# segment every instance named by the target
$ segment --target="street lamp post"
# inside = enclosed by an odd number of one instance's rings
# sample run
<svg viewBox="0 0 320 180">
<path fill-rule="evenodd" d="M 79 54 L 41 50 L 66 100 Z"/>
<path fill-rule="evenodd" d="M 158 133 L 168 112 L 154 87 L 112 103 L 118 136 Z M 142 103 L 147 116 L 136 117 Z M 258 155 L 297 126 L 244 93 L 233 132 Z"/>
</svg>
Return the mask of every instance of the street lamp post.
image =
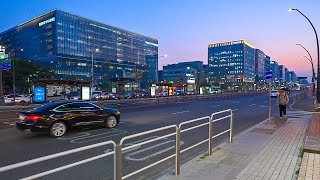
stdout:
<svg viewBox="0 0 320 180">
<path fill-rule="evenodd" d="M 91 69 L 91 82 L 90 93 L 91 91 L 90 96 L 92 98 L 90 98 L 92 101 L 93 94 L 93 90 L 94 82 L 93 84 L 94 80 L 94 73 L 93 69 L 94 63 L 94 54 L 95 52 L 99 52 L 99 49 L 94 49 L 96 50 L 91 52 L 92 58 L 92 62 L 91 66 L 92 64 Z"/>
<path fill-rule="evenodd" d="M 311 58 L 310 60 L 309 58 L 305 56 L 301 56 L 305 58 L 311 63 L 312 67 L 312 83 L 313 97 L 315 94 L 315 87 L 314 89 L 315 85 L 315 81 L 314 83 L 315 79 L 315 75 L 314 66 Z"/>
<path fill-rule="evenodd" d="M 294 8 L 290 8 L 289 11 L 295 11 L 299 12 L 302 16 L 306 18 L 312 27 L 314 31 L 316 39 L 317 49 L 317 97 L 316 95 L 317 99 L 317 102 L 320 103 L 320 88 L 319 90 L 320 84 L 320 80 L 319 82 L 320 76 L 320 67 L 319 69 L 320 63 L 319 46 L 318 36 L 316 30 L 314 26 L 307 16 L 306 16 L 299 10 Z"/>
<path fill-rule="evenodd" d="M 315 94 L 315 73 L 314 68 L 313 61 L 312 57 L 310 53 L 304 46 L 300 44 L 296 44 L 296 45 L 301 47 L 308 53 L 309 57 L 308 59 L 306 56 L 301 56 L 304 57 L 311 63 L 312 67 L 312 73 L 313 71 L 312 78 L 312 83 L 313 97 Z"/>
</svg>

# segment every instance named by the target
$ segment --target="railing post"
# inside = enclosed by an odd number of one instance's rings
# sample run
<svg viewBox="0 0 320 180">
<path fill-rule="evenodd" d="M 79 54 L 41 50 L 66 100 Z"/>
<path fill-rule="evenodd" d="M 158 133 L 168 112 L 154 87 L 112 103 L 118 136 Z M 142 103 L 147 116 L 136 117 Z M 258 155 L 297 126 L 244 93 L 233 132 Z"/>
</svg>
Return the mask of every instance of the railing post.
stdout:
<svg viewBox="0 0 320 180">
<path fill-rule="evenodd" d="M 208 147 L 208 155 L 212 155 L 212 120 L 210 116 L 209 121 L 209 137 L 208 137 L 209 139 L 208 144 L 209 142 Z"/>
<path fill-rule="evenodd" d="M 122 146 L 118 144 L 115 147 L 114 165 L 114 180 L 122 180 Z"/>
<path fill-rule="evenodd" d="M 231 111 L 230 124 L 230 143 L 234 142 L 233 141 L 233 121 L 234 115 L 232 109 Z"/>
<path fill-rule="evenodd" d="M 180 128 L 177 128 L 176 131 L 176 154 L 175 165 L 176 163 L 175 168 L 176 168 L 175 170 L 175 174 L 177 177 L 180 173 Z"/>
</svg>

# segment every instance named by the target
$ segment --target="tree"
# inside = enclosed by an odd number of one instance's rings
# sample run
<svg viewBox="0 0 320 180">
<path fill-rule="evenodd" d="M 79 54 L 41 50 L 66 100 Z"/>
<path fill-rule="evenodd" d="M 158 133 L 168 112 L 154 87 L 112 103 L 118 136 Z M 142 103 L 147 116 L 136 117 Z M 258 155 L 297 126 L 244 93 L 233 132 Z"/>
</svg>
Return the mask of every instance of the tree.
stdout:
<svg viewBox="0 0 320 180">
<path fill-rule="evenodd" d="M 52 79 L 54 76 L 54 72 L 48 68 L 44 68 L 39 66 L 36 62 L 21 58 L 15 58 L 14 60 L 13 58 L 15 70 L 15 83 L 17 92 L 22 92 L 22 93 L 26 92 L 28 88 L 30 88 L 32 79 Z M 5 71 L 3 71 L 3 79 L 4 87 L 6 92 L 12 92 L 13 82 L 12 73 L 12 69 Z"/>
</svg>

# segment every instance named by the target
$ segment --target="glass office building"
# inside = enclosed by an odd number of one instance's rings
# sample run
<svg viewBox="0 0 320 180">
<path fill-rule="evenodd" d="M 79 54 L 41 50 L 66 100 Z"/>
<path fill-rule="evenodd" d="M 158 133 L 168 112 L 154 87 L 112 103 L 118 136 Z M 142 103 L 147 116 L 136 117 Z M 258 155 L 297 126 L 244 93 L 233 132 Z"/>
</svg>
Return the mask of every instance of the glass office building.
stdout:
<svg viewBox="0 0 320 180">
<path fill-rule="evenodd" d="M 210 44 L 208 47 L 208 54 L 209 76 L 209 81 L 217 83 L 222 81 L 225 82 L 254 82 L 255 78 L 255 47 L 247 41 L 243 40 L 233 41 L 220 43 Z"/>
<path fill-rule="evenodd" d="M 158 40 L 145 36 L 108 25 L 59 10 L 53 10 L 19 25 L 4 32 L 0 33 L 0 44 L 6 46 L 8 51 L 13 49 L 15 53 L 15 57 L 20 57 L 38 61 L 41 65 L 50 67 L 54 70 L 57 79 L 69 80 L 91 80 L 92 56 L 94 60 L 93 66 L 94 83 L 97 85 L 101 83 L 109 83 L 111 78 L 124 78 L 128 76 L 135 78 L 139 75 L 142 79 L 139 82 L 145 82 L 146 85 L 148 81 L 157 81 L 158 61 Z M 146 58 L 150 57 L 157 57 L 150 60 Z M 146 76 L 151 73 L 154 76 Z M 138 74 L 145 73 L 142 75 Z"/>
<path fill-rule="evenodd" d="M 265 79 L 265 53 L 259 49 L 256 49 L 255 54 L 255 69 L 256 77 L 256 81 L 263 80 Z"/>
</svg>

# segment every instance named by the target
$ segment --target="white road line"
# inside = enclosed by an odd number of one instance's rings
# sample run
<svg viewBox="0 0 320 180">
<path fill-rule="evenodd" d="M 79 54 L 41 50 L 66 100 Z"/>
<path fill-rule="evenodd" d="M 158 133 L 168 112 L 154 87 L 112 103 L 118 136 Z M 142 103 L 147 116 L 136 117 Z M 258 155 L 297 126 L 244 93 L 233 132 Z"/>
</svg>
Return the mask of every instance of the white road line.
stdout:
<svg viewBox="0 0 320 180">
<path fill-rule="evenodd" d="M 261 105 L 258 107 L 266 108 L 270 106 L 268 106 Z"/>
<path fill-rule="evenodd" d="M 11 126 L 16 125 L 14 123 L 4 122 L 3 121 L 4 124 L 11 125 Z"/>
<path fill-rule="evenodd" d="M 268 103 L 270 101 L 264 101 L 264 103 Z"/>
<path fill-rule="evenodd" d="M 231 110 L 234 111 L 238 111 L 240 109 L 233 109 L 235 110 Z"/>
<path fill-rule="evenodd" d="M 128 133 L 127 131 L 119 130 L 117 131 L 115 131 L 104 133 L 88 136 L 75 139 L 71 140 L 70 139 L 70 143 L 84 143 L 97 140 L 100 139 L 102 139 L 106 138 L 120 135 Z"/>
<path fill-rule="evenodd" d="M 189 109 L 188 111 L 184 111 L 173 113 L 170 114 L 180 114 L 190 112 Z"/>
<path fill-rule="evenodd" d="M 221 106 L 219 105 L 214 105 L 216 106 L 211 106 L 212 108 L 219 107 Z"/>
<path fill-rule="evenodd" d="M 248 105 L 251 107 L 257 105 L 255 104 L 250 104 L 252 105 Z"/>
</svg>

